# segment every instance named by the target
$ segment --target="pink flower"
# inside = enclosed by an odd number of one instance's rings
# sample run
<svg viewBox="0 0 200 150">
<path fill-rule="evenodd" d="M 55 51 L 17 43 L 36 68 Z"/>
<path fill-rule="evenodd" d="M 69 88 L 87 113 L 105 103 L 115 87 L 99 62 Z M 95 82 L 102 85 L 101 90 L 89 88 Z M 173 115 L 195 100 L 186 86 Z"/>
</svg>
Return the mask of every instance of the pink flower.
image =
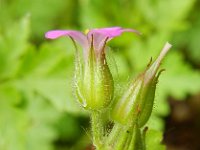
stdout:
<svg viewBox="0 0 200 150">
<path fill-rule="evenodd" d="M 46 33 L 45 37 L 50 39 L 54 39 L 58 38 L 62 36 L 68 36 L 74 41 L 79 44 L 83 47 L 83 58 L 85 59 L 80 59 L 80 55 L 78 51 L 76 51 L 75 72 L 74 78 L 74 82 L 75 92 L 77 99 L 84 108 L 90 110 L 98 110 L 107 108 L 111 102 L 113 98 L 114 88 L 114 82 L 106 60 L 105 53 L 105 47 L 106 43 L 115 37 L 119 36 L 124 32 L 131 32 L 141 34 L 137 31 L 132 29 L 124 29 L 120 27 L 111 27 L 113 28 L 108 28 L 94 29 L 90 30 L 87 34 L 77 31 L 71 30 L 56 30 L 50 31 Z"/>
<path fill-rule="evenodd" d="M 93 47 L 96 55 L 97 56 L 102 52 L 104 51 L 104 47 L 106 43 L 115 37 L 119 36 L 124 32 L 132 32 L 137 34 L 141 34 L 136 30 L 132 29 L 126 29 L 119 27 L 113 27 L 109 28 L 104 28 L 88 30 L 90 31 L 86 34 L 83 33 L 79 31 L 71 30 L 56 30 L 48 31 L 45 35 L 46 38 L 50 39 L 54 39 L 58 38 L 62 36 L 68 36 L 72 38 L 76 43 L 80 44 L 83 48 L 84 53 L 84 57 L 87 58 L 88 56 L 88 54 L 91 48 Z"/>
</svg>

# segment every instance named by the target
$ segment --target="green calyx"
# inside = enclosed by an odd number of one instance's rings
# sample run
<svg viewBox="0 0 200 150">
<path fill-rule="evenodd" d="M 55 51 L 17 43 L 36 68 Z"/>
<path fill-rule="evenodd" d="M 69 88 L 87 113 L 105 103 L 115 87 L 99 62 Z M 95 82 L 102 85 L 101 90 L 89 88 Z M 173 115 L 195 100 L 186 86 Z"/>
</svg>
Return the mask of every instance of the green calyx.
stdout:
<svg viewBox="0 0 200 150">
<path fill-rule="evenodd" d="M 88 58 L 81 64 L 81 63 L 77 57 L 75 76 L 75 92 L 78 100 L 85 109 L 92 110 L 100 110 L 108 107 L 112 100 L 113 96 L 114 88 L 114 84 L 112 76 L 108 66 L 106 60 L 105 54 L 103 53 L 98 56 L 96 56 L 96 55 L 93 48 L 91 48 L 89 54 Z"/>
<path fill-rule="evenodd" d="M 145 73 L 141 75 L 140 75 L 133 84 L 129 88 L 122 97 L 122 98 L 115 102 L 111 113 L 114 120 L 120 123 L 125 124 L 135 124 L 137 123 L 139 127 L 142 127 L 148 120 L 152 111 L 154 101 L 156 86 L 160 73 L 147 83 L 144 82 Z"/>
<path fill-rule="evenodd" d="M 163 70 L 162 70 L 158 73 L 157 73 L 161 62 L 171 46 L 171 45 L 167 43 L 163 49 L 158 57 L 152 64 L 150 63 L 144 73 L 139 76 L 135 81 L 126 91 L 122 97 L 114 102 L 113 108 L 111 113 L 112 119 L 122 124 L 138 124 L 138 127 L 141 127 L 145 125 L 149 118 L 151 114 L 153 107 L 154 100 L 156 88 L 156 85 L 158 81 L 158 78 L 160 74 Z"/>
<path fill-rule="evenodd" d="M 130 123 L 129 119 L 130 120 L 133 122 L 135 121 L 133 116 L 137 116 L 137 112 L 138 113 L 140 112 L 135 111 L 137 106 L 136 102 L 137 102 L 140 95 L 140 93 L 142 85 L 142 81 L 141 80 L 137 80 L 132 84 L 134 85 L 130 85 L 130 86 L 123 96 L 119 99 L 117 100 L 119 101 L 114 102 L 112 109 L 111 115 L 113 119 L 114 120 L 120 123 L 125 124 Z"/>
</svg>

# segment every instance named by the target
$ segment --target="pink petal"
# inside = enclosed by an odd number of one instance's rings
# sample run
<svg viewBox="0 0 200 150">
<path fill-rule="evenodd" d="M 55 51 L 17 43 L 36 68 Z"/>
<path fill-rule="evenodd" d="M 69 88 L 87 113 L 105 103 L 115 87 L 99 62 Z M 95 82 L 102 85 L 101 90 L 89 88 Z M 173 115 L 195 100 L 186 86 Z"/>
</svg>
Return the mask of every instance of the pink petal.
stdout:
<svg viewBox="0 0 200 150">
<path fill-rule="evenodd" d="M 48 31 L 45 35 L 46 38 L 50 39 L 54 39 L 58 38 L 62 36 L 68 36 L 72 38 L 73 38 L 73 40 L 80 44 L 83 48 L 83 49 L 87 50 L 89 47 L 88 41 L 86 36 L 81 32 L 72 30 L 51 30 L 53 31 Z"/>
<path fill-rule="evenodd" d="M 103 47 L 107 41 L 108 41 L 115 37 L 119 36 L 124 32 L 132 32 L 138 34 L 140 34 L 140 32 L 136 30 L 132 29 L 124 29 L 120 27 L 110 27 L 112 28 L 107 28 L 93 29 L 89 31 L 87 35 L 90 41 L 91 41 L 91 38 L 93 34 L 94 47 L 97 52 L 101 52 Z"/>
</svg>

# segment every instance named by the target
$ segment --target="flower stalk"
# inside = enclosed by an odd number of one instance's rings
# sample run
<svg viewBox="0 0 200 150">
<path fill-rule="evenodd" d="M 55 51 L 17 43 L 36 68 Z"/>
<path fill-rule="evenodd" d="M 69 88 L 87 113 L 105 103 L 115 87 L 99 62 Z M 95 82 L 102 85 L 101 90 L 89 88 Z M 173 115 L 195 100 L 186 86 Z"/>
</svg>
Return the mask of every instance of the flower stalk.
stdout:
<svg viewBox="0 0 200 150">
<path fill-rule="evenodd" d="M 102 149 L 103 145 L 104 130 L 104 126 L 102 117 L 101 113 L 97 111 L 93 111 L 92 113 L 91 111 L 91 122 L 92 132 L 93 140 L 93 144 L 96 148 L 97 149 Z"/>
</svg>

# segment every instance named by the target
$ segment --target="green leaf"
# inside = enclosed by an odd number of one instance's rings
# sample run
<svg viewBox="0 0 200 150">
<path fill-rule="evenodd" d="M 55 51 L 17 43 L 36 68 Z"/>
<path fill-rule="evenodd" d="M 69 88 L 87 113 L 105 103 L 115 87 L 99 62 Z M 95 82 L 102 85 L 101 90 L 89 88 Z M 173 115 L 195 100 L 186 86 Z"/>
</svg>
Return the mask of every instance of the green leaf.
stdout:
<svg viewBox="0 0 200 150">
<path fill-rule="evenodd" d="M 149 129 L 148 131 L 147 129 L 146 138 L 145 136 L 146 145 L 146 149 L 149 150 L 164 150 L 166 149 L 164 145 L 162 143 L 161 145 L 162 137 L 162 132 L 155 130 Z"/>
<path fill-rule="evenodd" d="M 35 91 L 43 97 L 48 99 L 58 109 L 62 111 L 77 113 L 81 112 L 81 110 L 73 97 L 72 90 L 72 82 L 71 82 L 73 74 L 73 59 L 72 55 L 68 55 L 63 49 L 57 48 L 57 46 L 45 44 L 37 52 L 34 48 L 29 55 L 29 51 L 24 55 L 17 75 L 23 78 L 15 81 L 18 87 L 23 90 L 28 87 L 33 92 Z"/>
<path fill-rule="evenodd" d="M 2 80 L 5 78 L 12 78 L 14 77 L 20 64 L 20 58 L 27 50 L 28 43 L 27 42 L 28 37 L 30 30 L 29 25 L 29 18 L 30 17 L 26 16 L 18 23 L 14 23 L 12 26 L 12 28 L 8 27 L 1 31 L 0 29 L 0 63 L 1 61 L 0 70 L 0 79 Z M 10 65 L 12 61 L 13 65 Z"/>
<path fill-rule="evenodd" d="M 147 0 L 141 0 L 136 2 L 136 4 L 139 9 L 143 15 L 144 19 L 150 24 L 151 24 L 156 28 L 160 30 L 163 30 L 163 32 L 180 28 L 181 27 L 184 25 L 183 20 L 186 15 L 188 12 L 192 7 L 195 1 L 196 0 L 185 0 L 184 2 L 181 0 L 175 0 L 161 1 L 157 0 L 153 1 Z M 170 12 L 169 10 L 170 7 Z"/>
<path fill-rule="evenodd" d="M 20 94 L 14 89 L 14 85 L 7 86 L 3 85 L 5 86 L 0 86 L 0 123 L 1 121 L 0 128 L 0 139 L 1 141 L 0 145 L 0 149 L 9 150 L 24 150 L 28 149 L 32 150 L 39 149 L 49 150 L 51 146 L 50 142 L 56 138 L 55 130 L 51 127 L 53 123 L 58 119 L 59 115 L 52 106 L 47 103 L 49 101 L 46 101 L 37 95 L 32 93 L 29 94 L 29 96 L 25 95 L 32 100 L 27 103 L 27 99 L 26 99 L 24 94 Z M 18 101 L 16 101 L 20 99 L 24 101 Z M 24 96 L 24 100 L 23 99 Z"/>
<path fill-rule="evenodd" d="M 64 23 L 67 23 L 67 27 L 78 23 L 77 19 L 74 17 L 77 13 L 77 2 L 73 1 L 53 0 L 44 1 L 36 0 L 26 1 L 28 0 L 11 0 L 7 1 L 5 0 L 1 0 L 0 5 L 1 6 L 0 13 L 0 22 L 1 26 L 6 26 L 13 23 L 13 21 L 19 20 L 19 19 L 28 14 L 30 15 L 31 23 L 31 33 L 30 37 L 39 42 L 43 41 L 43 34 L 48 30 L 55 28 L 59 26 L 63 26 Z"/>
<path fill-rule="evenodd" d="M 57 137 L 57 133 L 53 126 L 53 125 L 59 118 L 61 113 L 65 112 L 75 114 L 83 114 L 81 110 L 72 95 L 72 84 L 71 82 L 73 74 L 73 47 L 68 45 L 72 45 L 70 40 L 59 40 L 51 44 L 46 43 L 39 47 L 38 49 L 29 43 L 27 38 L 29 35 L 29 18 L 27 16 L 18 23 L 13 24 L 12 28 L 8 26 L 4 31 L 0 33 L 0 56 L 1 60 L 0 75 L 0 139 L 0 149 L 9 150 L 27 150 L 25 149 L 34 150 L 36 149 L 49 150 L 53 148 L 52 143 Z M 63 47 L 67 46 L 67 50 Z"/>
</svg>

